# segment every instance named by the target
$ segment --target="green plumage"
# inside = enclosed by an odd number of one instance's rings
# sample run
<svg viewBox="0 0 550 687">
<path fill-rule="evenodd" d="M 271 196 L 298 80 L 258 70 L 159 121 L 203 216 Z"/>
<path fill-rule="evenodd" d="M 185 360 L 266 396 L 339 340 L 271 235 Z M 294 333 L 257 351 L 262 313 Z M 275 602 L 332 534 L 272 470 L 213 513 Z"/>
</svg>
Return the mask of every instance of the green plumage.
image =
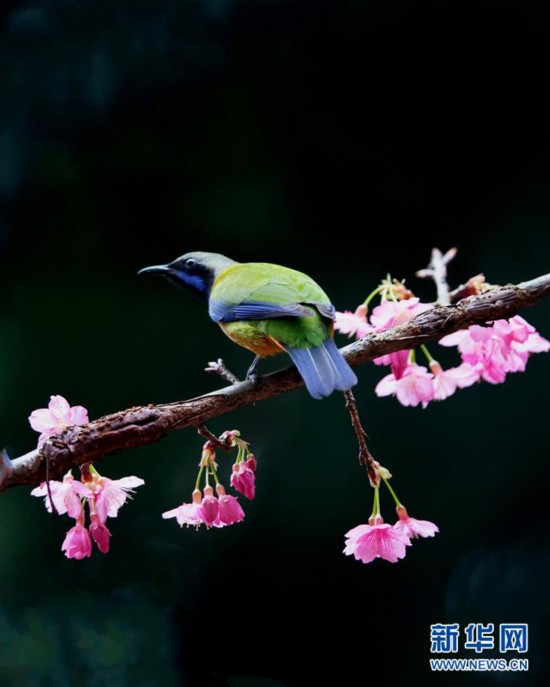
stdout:
<svg viewBox="0 0 550 687">
<path fill-rule="evenodd" d="M 320 304 L 330 306 L 330 300 L 323 290 L 307 275 L 298 271 L 278 265 L 267 263 L 241 263 L 232 265 L 221 272 L 215 280 L 210 295 L 210 299 L 221 300 L 233 304 L 239 304 L 246 301 L 254 301 L 285 305 L 291 303 L 303 303 Z"/>
<path fill-rule="evenodd" d="M 162 274 L 208 301 L 209 315 L 233 341 L 255 353 L 257 357 L 249 369 L 247 377 L 255 379 L 255 369 L 259 358 L 283 352 L 287 352 L 302 376 L 310 394 L 317 399 L 330 395 L 334 390 L 346 391 L 356 384 L 357 378 L 333 342 L 335 310 L 325 292 L 306 274 L 278 265 L 266 263 L 238 263 L 223 255 L 198 251 L 185 254 L 167 265 L 158 265 L 145 268 L 140 272 Z"/>
<path fill-rule="evenodd" d="M 323 290 L 309 277 L 303 273 L 282 266 L 266 263 L 244 263 L 231 266 L 223 271 L 214 282 L 210 295 L 210 302 L 236 306 L 245 303 L 262 303 L 285 307 L 302 306 L 306 316 L 293 316 L 230 322 L 221 325 L 226 333 L 237 342 L 254 350 L 258 349 L 257 341 L 266 337 L 272 338 L 283 346 L 294 348 L 319 346 L 332 333 L 332 319 L 326 316 L 332 311 L 330 300 Z M 272 353 L 279 352 L 274 347 Z"/>
</svg>

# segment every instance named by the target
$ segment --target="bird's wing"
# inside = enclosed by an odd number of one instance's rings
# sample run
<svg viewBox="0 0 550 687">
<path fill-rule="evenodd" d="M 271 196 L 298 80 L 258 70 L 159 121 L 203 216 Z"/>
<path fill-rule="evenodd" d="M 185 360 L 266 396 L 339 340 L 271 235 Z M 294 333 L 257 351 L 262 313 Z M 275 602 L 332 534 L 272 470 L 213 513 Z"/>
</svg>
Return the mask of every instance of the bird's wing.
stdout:
<svg viewBox="0 0 550 687">
<path fill-rule="evenodd" d="M 274 265 L 255 263 L 245 263 L 229 270 L 227 279 L 220 279 L 218 284 L 214 285 L 210 298 L 209 313 L 212 319 L 217 322 L 229 322 L 241 320 L 267 319 L 292 316 L 301 317 L 313 315 L 312 305 L 324 318 L 333 319 L 335 310 L 325 293 L 312 279 L 297 271 Z"/>
<path fill-rule="evenodd" d="M 296 303 L 285 306 L 259 301 L 251 301 L 237 305 L 233 305 L 221 300 L 214 301 L 210 300 L 209 313 L 212 320 L 216 322 L 230 322 L 244 320 L 268 319 L 286 316 L 311 316 L 314 314 L 311 308 L 306 307 Z"/>
</svg>

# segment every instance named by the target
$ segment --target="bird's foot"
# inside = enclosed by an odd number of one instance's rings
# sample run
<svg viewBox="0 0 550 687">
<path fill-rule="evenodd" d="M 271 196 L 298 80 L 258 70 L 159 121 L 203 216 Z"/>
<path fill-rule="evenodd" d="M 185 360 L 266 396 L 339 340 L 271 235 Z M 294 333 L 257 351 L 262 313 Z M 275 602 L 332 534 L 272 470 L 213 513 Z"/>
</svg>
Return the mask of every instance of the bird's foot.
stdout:
<svg viewBox="0 0 550 687">
<path fill-rule="evenodd" d="M 205 369 L 206 373 L 216 374 L 232 384 L 237 384 L 241 381 L 227 368 L 222 358 L 220 358 L 216 361 L 210 361 Z"/>
<path fill-rule="evenodd" d="M 252 382 L 253 386 L 257 386 L 258 382 L 258 375 L 256 370 L 261 358 L 260 356 L 256 356 L 253 361 L 248 370 L 246 376 L 246 380 Z"/>
<path fill-rule="evenodd" d="M 251 382 L 255 388 L 258 384 L 259 378 L 257 372 L 253 371 L 251 372 L 249 371 L 246 376 L 246 380 Z"/>
</svg>

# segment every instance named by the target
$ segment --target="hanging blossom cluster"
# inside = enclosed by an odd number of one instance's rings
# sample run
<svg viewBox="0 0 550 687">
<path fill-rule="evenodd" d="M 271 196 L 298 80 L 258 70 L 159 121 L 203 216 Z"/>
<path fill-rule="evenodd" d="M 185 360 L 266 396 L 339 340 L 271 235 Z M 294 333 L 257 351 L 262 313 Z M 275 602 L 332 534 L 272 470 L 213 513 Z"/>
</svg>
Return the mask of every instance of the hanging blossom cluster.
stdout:
<svg viewBox="0 0 550 687">
<path fill-rule="evenodd" d="M 412 539 L 417 538 L 433 537 L 439 530 L 435 524 L 429 521 L 415 519 L 409 516 L 405 507 L 399 500 L 395 492 L 389 483 L 391 476 L 390 472 L 374 460 L 374 468 L 377 478 L 374 484 L 374 498 L 373 509 L 367 524 L 362 524 L 348 531 L 345 536 L 346 540 L 344 554 L 353 556 L 364 563 L 369 563 L 379 557 L 393 563 L 405 557 L 407 548 L 412 545 Z M 385 523 L 381 514 L 380 503 L 380 484 L 381 480 L 386 485 L 395 502 L 398 520 L 392 525 Z"/>
<path fill-rule="evenodd" d="M 210 440 L 204 444 L 195 486 L 189 503 L 184 503 L 173 509 L 162 514 L 162 518 L 169 519 L 175 517 L 179 525 L 194 526 L 198 528 L 202 525 L 219 528 L 240 522 L 244 519 L 245 514 L 237 498 L 227 493 L 219 478 L 215 446 Z M 257 464 L 247 442 L 240 438 L 240 433 L 236 430 L 223 432 L 217 443 L 228 450 L 236 446 L 238 451 L 230 479 L 230 485 L 248 499 L 255 499 L 255 473 Z M 201 493 L 201 482 L 203 486 Z"/>
<path fill-rule="evenodd" d="M 80 466 L 81 478 L 76 480 L 70 470 L 61 481 L 50 480 L 31 491 L 32 496 L 43 497 L 47 510 L 62 515 L 66 514 L 75 521 L 74 526 L 67 532 L 61 548 L 66 557 L 80 560 L 91 556 L 93 541 L 101 553 L 109 552 L 111 533 L 106 524 L 108 518 L 114 518 L 136 488 L 144 484 L 144 480 L 134 476 L 113 480 L 103 476 L 89 462 Z M 237 498 L 227 493 L 219 478 L 215 447 L 213 441 L 207 441 L 204 445 L 196 484 L 189 503 L 184 503 L 172 510 L 161 514 L 164 519 L 175 517 L 180 526 L 187 525 L 213 527 L 219 528 L 242 521 L 246 516 Z M 49 407 L 33 411 L 28 419 L 32 427 L 40 433 L 38 448 L 42 447 L 49 438 L 74 425 L 88 423 L 88 411 L 82 406 L 71 406 L 63 396 L 55 395 L 50 398 Z M 255 498 L 255 473 L 257 464 L 247 442 L 240 438 L 239 430 L 225 431 L 215 443 L 228 451 L 237 447 L 237 456 L 230 477 L 230 486 L 250 500 Z M 204 485 L 201 493 L 201 480 Z"/>
<path fill-rule="evenodd" d="M 66 514 L 76 522 L 67 533 L 61 547 L 66 557 L 80 560 L 91 556 L 93 541 L 101 553 L 109 552 L 111 534 L 106 524 L 108 518 L 114 518 L 136 487 L 143 485 L 145 481 L 134 476 L 113 480 L 103 476 L 88 462 L 80 467 L 81 478 L 76 480 L 70 470 L 61 481 L 51 480 L 32 490 L 31 495 L 43 498 L 47 510 L 62 515 Z M 204 444 L 195 486 L 190 501 L 162 514 L 165 519 L 175 518 L 179 525 L 212 528 L 222 528 L 242 521 L 245 515 L 237 497 L 228 494 L 219 477 L 219 467 L 216 461 L 216 448 L 230 449 L 237 448 L 237 456 L 231 472 L 230 486 L 248 499 L 255 499 L 256 458 L 237 430 L 225 431 L 218 439 L 208 441 Z M 373 460 L 375 480 L 373 510 L 367 524 L 362 524 L 347 532 L 344 553 L 366 563 L 380 557 L 394 563 L 405 557 L 406 549 L 415 537 L 433 537 L 438 530 L 436 524 L 410 517 L 389 483 L 392 474 Z M 34 411 L 29 418 L 32 427 L 41 433 L 39 447 L 50 438 L 73 424 L 76 418 L 82 423 L 89 421 L 86 409 L 80 406 L 73 407 L 61 396 L 52 396 L 48 408 Z M 379 490 L 381 480 L 385 483 L 395 501 L 398 520 L 393 526 L 385 523 L 381 515 Z M 86 526 L 86 515 L 90 522 Z"/>
<path fill-rule="evenodd" d="M 74 479 L 71 470 L 64 476 L 63 481 L 50 480 L 31 491 L 32 496 L 43 497 L 48 512 L 56 511 L 60 515 L 66 514 L 75 521 L 75 525 L 67 532 L 61 548 L 67 558 L 81 559 L 92 556 L 92 539 L 103 554 L 109 551 L 111 534 L 106 525 L 107 519 L 117 517 L 119 509 L 126 501 L 135 488 L 144 484 L 143 480 L 134 476 L 113 480 L 103 476 L 90 463 L 81 466 L 81 480 Z M 75 424 L 84 424 L 88 422 L 88 411 L 81 406 L 71 407 L 65 398 L 55 394 L 50 399 L 49 407 L 33 411 L 28 419 L 32 428 L 40 432 L 38 447 L 40 448 L 48 438 Z M 89 525 L 86 527 L 86 509 L 89 515 Z"/>
<path fill-rule="evenodd" d="M 430 401 L 444 400 L 460 389 L 470 386 L 482 380 L 495 384 L 503 383 L 509 373 L 525 371 L 528 359 L 532 354 L 550 351 L 550 342 L 541 336 L 532 325 L 520 316 L 515 316 L 507 320 L 498 320 L 485 327 L 475 325 L 442 338 L 438 344 L 447 347 L 456 346 L 462 362 L 458 365 L 444 369 L 424 344 L 419 348 L 427 362 L 428 367 L 418 364 L 415 350 L 404 350 L 379 357 L 373 361 L 376 365 L 389 366 L 391 372 L 380 380 L 375 389 L 376 396 L 394 395 L 402 405 L 426 407 Z M 388 277 L 355 311 L 337 312 L 335 328 L 345 335 L 361 338 L 371 333 L 384 331 L 409 322 L 421 313 L 433 307 L 431 303 L 423 303 L 399 282 Z M 468 282 L 469 296 L 486 290 L 491 287 L 485 283 L 483 275 L 479 275 Z M 368 318 L 369 303 L 376 297 L 380 295 L 381 303 L 374 307 Z"/>
</svg>

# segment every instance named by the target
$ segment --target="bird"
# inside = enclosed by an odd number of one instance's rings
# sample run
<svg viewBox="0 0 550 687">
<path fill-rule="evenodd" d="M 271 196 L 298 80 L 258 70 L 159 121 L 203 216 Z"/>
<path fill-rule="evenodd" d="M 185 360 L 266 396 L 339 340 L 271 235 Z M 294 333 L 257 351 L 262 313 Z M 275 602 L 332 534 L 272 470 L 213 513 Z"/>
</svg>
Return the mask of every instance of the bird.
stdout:
<svg viewBox="0 0 550 687">
<path fill-rule="evenodd" d="M 256 262 L 237 262 L 218 253 L 197 251 L 186 253 L 167 264 L 144 267 L 137 274 L 158 274 L 183 287 L 207 301 L 209 316 L 231 340 L 256 354 L 246 378 L 257 382 L 256 368 L 262 358 L 286 352 L 297 368 L 311 396 L 316 399 L 327 397 L 335 390 L 347 391 L 357 383 L 357 377 L 338 349 L 333 339 L 335 310 L 328 296 L 312 278 L 302 272 L 276 264 Z"/>
</svg>

